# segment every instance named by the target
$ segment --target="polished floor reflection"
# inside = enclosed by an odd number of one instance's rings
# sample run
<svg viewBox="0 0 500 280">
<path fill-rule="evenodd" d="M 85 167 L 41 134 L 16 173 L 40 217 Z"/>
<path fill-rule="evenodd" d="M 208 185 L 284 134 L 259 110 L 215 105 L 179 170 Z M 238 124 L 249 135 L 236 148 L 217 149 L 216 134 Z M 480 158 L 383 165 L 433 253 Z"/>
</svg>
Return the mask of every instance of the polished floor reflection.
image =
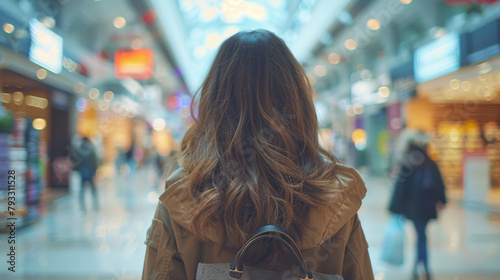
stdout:
<svg viewBox="0 0 500 280">
<path fill-rule="evenodd" d="M 5 261 L 0 262 L 0 279 L 44 279 L 119 280 L 140 278 L 145 248 L 143 241 L 155 208 L 158 194 L 158 189 L 153 169 L 145 168 L 130 175 L 117 176 L 116 179 L 100 181 L 99 188 L 100 209 L 82 212 L 78 203 L 77 192 L 73 191 L 71 195 L 55 201 L 41 220 L 35 224 L 18 232 L 17 273 L 7 273 Z M 436 280 L 485 280 L 500 279 L 500 222 L 488 219 L 463 208 L 458 200 L 454 198 L 442 214 L 439 222 L 433 222 L 429 228 L 430 262 Z M 369 191 L 359 215 L 369 243 L 376 280 L 387 279 L 404 280 L 409 279 L 414 256 L 413 244 L 414 240 L 413 230 L 408 224 L 407 229 L 408 233 L 405 264 L 400 267 L 389 266 L 380 260 L 380 254 L 384 229 L 390 217 L 385 209 L 389 193 L 389 184 L 385 179 L 375 178 L 365 178 Z M 87 208 L 91 207 L 91 198 L 89 190 L 86 194 Z M 3 256 L 5 244 L 0 244 Z M 5 240 L 5 235 L 1 235 L 1 240 Z"/>
<path fill-rule="evenodd" d="M 86 192 L 86 201 L 87 211 L 83 212 L 80 207 L 78 197 L 78 185 L 71 195 L 55 201 L 44 218 L 28 228 L 21 229 L 18 233 L 18 267 L 18 272 L 5 274 L 4 261 L 1 265 L 0 279 L 104 279 L 109 280 L 138 279 L 141 273 L 143 260 L 145 251 L 144 238 L 154 212 L 158 195 L 155 189 L 154 176 L 151 169 L 142 169 L 133 174 L 125 176 L 118 176 L 113 180 L 104 180 L 98 185 L 100 210 L 92 209 L 90 189 Z"/>
</svg>

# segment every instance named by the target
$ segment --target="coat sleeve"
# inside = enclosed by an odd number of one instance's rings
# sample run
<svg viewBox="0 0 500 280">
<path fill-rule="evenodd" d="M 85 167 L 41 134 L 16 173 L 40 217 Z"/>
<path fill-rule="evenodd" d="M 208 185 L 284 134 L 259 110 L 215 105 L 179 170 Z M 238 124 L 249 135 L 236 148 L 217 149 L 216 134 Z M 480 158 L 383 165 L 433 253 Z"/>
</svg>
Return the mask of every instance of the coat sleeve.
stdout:
<svg viewBox="0 0 500 280">
<path fill-rule="evenodd" d="M 347 241 L 342 271 L 342 275 L 344 279 L 355 280 L 373 280 L 374 276 L 368 251 L 368 245 L 363 231 L 357 213 L 353 218 L 353 225 L 351 233 Z"/>
<path fill-rule="evenodd" d="M 187 279 L 186 273 L 184 268 L 184 264 L 178 252 L 174 234 L 167 210 L 161 202 L 159 202 L 152 224 L 148 231 L 145 243 L 147 246 L 143 270 L 142 279 L 147 280 L 159 279 L 164 280 L 180 280 Z"/>
</svg>

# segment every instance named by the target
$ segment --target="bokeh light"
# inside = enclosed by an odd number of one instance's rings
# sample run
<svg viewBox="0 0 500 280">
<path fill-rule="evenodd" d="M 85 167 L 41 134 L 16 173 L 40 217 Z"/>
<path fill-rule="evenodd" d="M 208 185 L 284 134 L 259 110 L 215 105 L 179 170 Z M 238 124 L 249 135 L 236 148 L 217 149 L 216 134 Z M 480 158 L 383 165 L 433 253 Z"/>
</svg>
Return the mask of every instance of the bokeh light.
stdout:
<svg viewBox="0 0 500 280">
<path fill-rule="evenodd" d="M 376 30 L 380 29 L 381 26 L 379 21 L 376 19 L 371 19 L 367 21 L 367 27 L 370 29 L 375 31 Z"/>
<path fill-rule="evenodd" d="M 42 80 L 46 78 L 47 74 L 47 70 L 46 70 L 42 68 L 42 69 L 37 70 L 36 74 L 38 79 Z"/>
<path fill-rule="evenodd" d="M 347 49 L 350 50 L 355 50 L 357 47 L 357 42 L 353 39 L 347 39 L 344 44 Z"/>
<path fill-rule="evenodd" d="M 108 101 L 108 102 L 113 100 L 114 96 L 114 93 L 111 91 L 105 91 L 103 95 L 103 99 L 106 101 Z"/>
<path fill-rule="evenodd" d="M 325 66 L 323 65 L 318 65 L 314 68 L 314 72 L 318 77 L 322 77 L 326 75 L 327 71 Z"/>
<path fill-rule="evenodd" d="M 13 25 L 9 23 L 5 23 L 3 26 L 3 29 L 6 33 L 11 34 L 13 31 L 14 33 L 15 28 L 14 25 Z"/>
<path fill-rule="evenodd" d="M 152 124 L 153 129 L 157 131 L 161 131 L 165 129 L 166 125 L 165 119 L 159 118 L 154 119 L 154 120 Z"/>
<path fill-rule="evenodd" d="M 32 124 L 33 128 L 37 130 L 41 130 L 45 129 L 46 125 L 46 123 L 45 119 L 39 118 L 37 118 L 33 120 Z"/>
<path fill-rule="evenodd" d="M 113 22 L 113 24 L 116 28 L 120 29 L 124 27 L 126 25 L 126 21 L 125 18 L 121 17 L 116 17 Z"/>
<path fill-rule="evenodd" d="M 76 104 L 76 109 L 80 112 L 84 112 L 86 110 L 87 106 L 87 100 L 84 98 L 81 97 L 77 99 Z"/>
<path fill-rule="evenodd" d="M 15 91 L 17 92 L 14 92 L 12 96 L 13 96 L 14 103 L 18 105 L 19 105 L 23 102 L 24 96 L 25 95 L 21 92 L 19 91 Z"/>
<path fill-rule="evenodd" d="M 100 93 L 98 89 L 94 88 L 91 88 L 89 91 L 89 98 L 93 100 L 98 98 Z"/>
<path fill-rule="evenodd" d="M 329 62 L 332 64 L 336 64 L 340 63 L 341 59 L 339 55 L 336 53 L 330 53 L 328 57 Z"/>
</svg>

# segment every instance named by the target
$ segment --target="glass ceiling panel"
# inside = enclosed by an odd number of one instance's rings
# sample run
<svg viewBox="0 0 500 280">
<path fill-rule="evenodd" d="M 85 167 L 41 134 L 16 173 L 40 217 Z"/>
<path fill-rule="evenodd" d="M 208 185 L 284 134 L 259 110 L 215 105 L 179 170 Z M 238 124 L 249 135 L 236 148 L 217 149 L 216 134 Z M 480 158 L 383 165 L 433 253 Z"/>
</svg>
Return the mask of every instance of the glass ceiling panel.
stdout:
<svg viewBox="0 0 500 280">
<path fill-rule="evenodd" d="M 191 56 L 202 63 L 210 59 L 222 41 L 241 30 L 266 29 L 276 33 L 290 43 L 294 38 L 295 33 L 302 23 L 308 21 L 313 7 L 317 0 L 178 0 L 179 9 L 180 9 L 189 40 L 186 47 L 190 50 Z"/>
</svg>

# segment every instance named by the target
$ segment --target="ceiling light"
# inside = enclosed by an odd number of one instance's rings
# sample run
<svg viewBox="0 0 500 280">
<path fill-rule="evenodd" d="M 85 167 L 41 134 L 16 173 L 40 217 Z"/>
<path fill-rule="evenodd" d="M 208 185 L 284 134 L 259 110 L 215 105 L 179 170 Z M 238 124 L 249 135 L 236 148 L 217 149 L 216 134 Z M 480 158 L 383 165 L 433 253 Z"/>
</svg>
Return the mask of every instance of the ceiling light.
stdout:
<svg viewBox="0 0 500 280">
<path fill-rule="evenodd" d="M 328 57 L 329 62 L 333 64 L 336 64 L 340 63 L 341 59 L 339 55 L 336 53 L 330 53 Z"/>
<path fill-rule="evenodd" d="M 112 101 L 114 97 L 114 93 L 111 91 L 106 91 L 105 93 L 104 91 L 103 98 L 106 101 Z"/>
<path fill-rule="evenodd" d="M 355 40 L 353 39 L 347 39 L 345 42 L 345 47 L 350 50 L 355 50 L 357 48 L 357 44 Z"/>
<path fill-rule="evenodd" d="M 5 23 L 3 26 L 4 31 L 9 34 L 13 32 L 15 29 L 15 28 L 12 24 L 8 23 Z"/>
<path fill-rule="evenodd" d="M 390 92 L 389 88 L 384 86 L 379 88 L 378 93 L 380 97 L 384 97 L 384 98 L 389 96 Z"/>
<path fill-rule="evenodd" d="M 47 74 L 47 71 L 45 69 L 41 68 L 42 69 L 37 70 L 36 74 L 38 79 L 42 80 L 46 78 Z"/>
<path fill-rule="evenodd" d="M 157 118 L 153 121 L 152 126 L 155 131 L 161 131 L 165 129 L 166 125 L 165 120 L 164 120 L 161 118 Z"/>
<path fill-rule="evenodd" d="M 320 77 L 325 76 L 327 71 L 325 66 L 321 65 L 317 65 L 314 69 L 314 73 L 318 76 Z"/>
<path fill-rule="evenodd" d="M 77 82 L 74 86 L 74 91 L 77 93 L 82 93 L 84 90 L 84 84 L 80 82 Z"/>
<path fill-rule="evenodd" d="M 356 114 L 354 112 L 353 107 L 352 105 L 348 105 L 346 108 L 346 114 L 349 116 L 355 116 Z"/>
<path fill-rule="evenodd" d="M 401 3 L 405 4 L 409 4 L 413 1 L 411 0 L 400 0 Z"/>
<path fill-rule="evenodd" d="M 354 104 L 352 108 L 354 113 L 357 114 L 362 114 L 364 112 L 364 108 L 362 104 L 358 103 Z"/>
<path fill-rule="evenodd" d="M 99 94 L 99 90 L 95 88 L 93 88 L 89 90 L 89 96 L 91 99 L 95 99 L 98 98 Z"/>
<path fill-rule="evenodd" d="M 371 29 L 372 30 L 376 30 L 380 29 L 381 26 L 379 21 L 376 19 L 371 19 L 367 21 L 367 27 Z"/>
<path fill-rule="evenodd" d="M 46 17 L 44 18 L 39 22 L 43 25 L 48 28 L 49 28 L 49 29 L 54 27 L 56 22 L 55 23 L 55 19 L 51 17 Z"/>
<path fill-rule="evenodd" d="M 116 17 L 113 22 L 113 23 L 115 27 L 121 29 L 119 28 L 123 28 L 126 24 L 126 22 L 125 18 L 121 17 Z"/>
</svg>

